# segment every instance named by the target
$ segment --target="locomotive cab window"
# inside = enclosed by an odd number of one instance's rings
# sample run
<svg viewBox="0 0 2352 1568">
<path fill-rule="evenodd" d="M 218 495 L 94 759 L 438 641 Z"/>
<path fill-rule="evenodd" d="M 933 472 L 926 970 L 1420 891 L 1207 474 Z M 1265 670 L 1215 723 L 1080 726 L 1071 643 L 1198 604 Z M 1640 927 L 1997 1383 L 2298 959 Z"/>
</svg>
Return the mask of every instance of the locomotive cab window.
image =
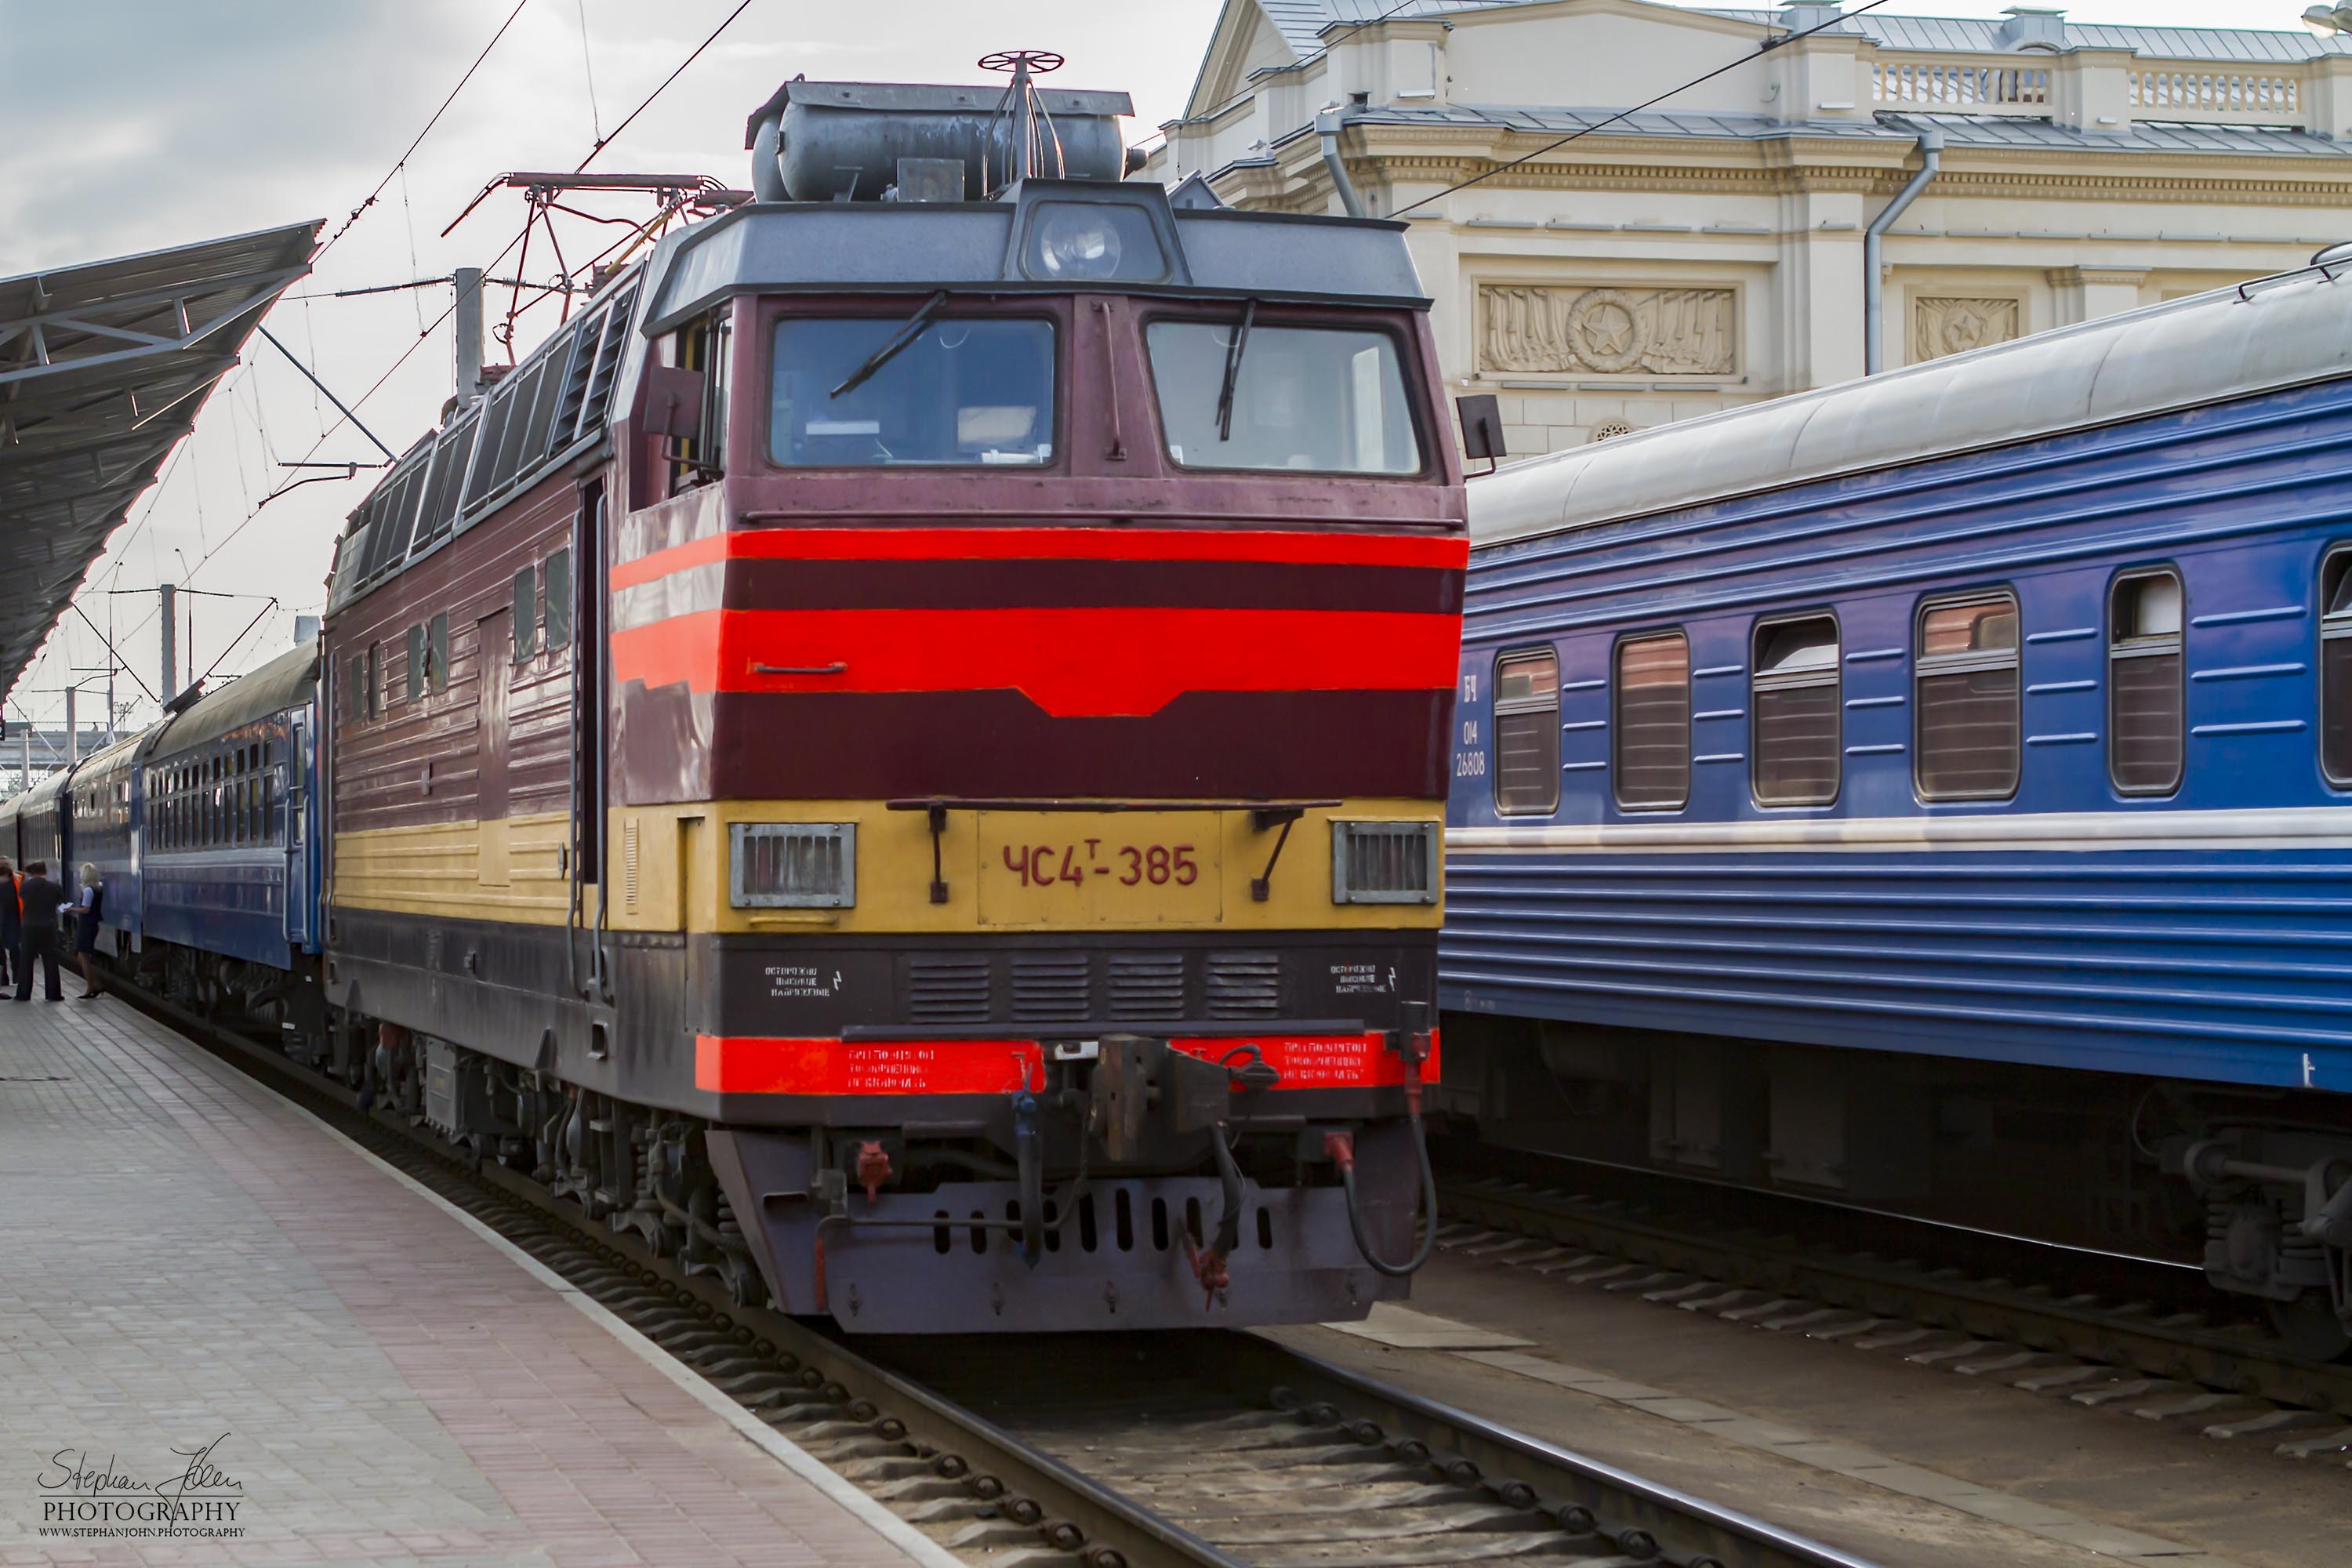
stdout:
<svg viewBox="0 0 2352 1568">
<path fill-rule="evenodd" d="M 2321 722 L 2323 764 L 2327 780 L 2340 787 L 2352 786 L 2352 547 L 2336 551 L 2325 561 L 2322 571 L 2321 670 Z"/>
<path fill-rule="evenodd" d="M 1497 659 L 1494 679 L 1494 788 L 1496 811 L 1502 815 L 1548 814 L 1558 808 L 1559 789 L 1559 687 L 1557 654 L 1550 648 L 1506 653 Z"/>
<path fill-rule="evenodd" d="M 681 328 L 675 337 L 675 363 L 679 368 L 698 373 L 702 383 L 697 435 L 673 443 L 670 488 L 674 493 L 722 477 L 725 469 L 724 446 L 730 331 L 727 306 Z"/>
<path fill-rule="evenodd" d="M 1051 321 L 927 314 L 928 305 L 903 318 L 784 318 L 774 328 L 769 452 L 775 462 L 787 467 L 1042 466 L 1053 459 L 1056 406 L 1056 332 Z"/>
<path fill-rule="evenodd" d="M 1757 803 L 1766 805 L 1817 805 L 1835 802 L 1841 781 L 1841 693 L 1839 635 L 1835 620 L 1828 616 L 1759 626 L 1754 637 L 1752 688 L 1752 787 Z"/>
<path fill-rule="evenodd" d="M 1159 320 L 1147 328 L 1147 347 L 1169 456 L 1185 467 L 1386 475 L 1417 475 L 1423 461 L 1397 341 L 1378 330 L 1265 326 L 1238 318 L 1229 321 Z"/>
<path fill-rule="evenodd" d="M 2021 772 L 2019 629 L 2016 601 L 2005 593 L 1926 604 L 1920 611 L 1918 653 L 1916 668 L 1916 784 L 1922 798 L 1931 800 L 1999 799 L 2014 794 Z"/>
<path fill-rule="evenodd" d="M 1688 644 L 1684 633 L 1628 638 L 1616 646 L 1612 757 L 1614 795 L 1620 808 L 1629 810 L 1680 809 L 1688 800 L 1691 762 L 1691 711 Z"/>
<path fill-rule="evenodd" d="M 2110 773 L 2116 791 L 2127 794 L 2168 794 L 2180 783 L 2184 752 L 2183 649 L 2184 602 L 2181 581 L 2175 573 L 2164 571 L 2131 574 L 2116 580 L 2110 596 L 2108 665 Z"/>
</svg>

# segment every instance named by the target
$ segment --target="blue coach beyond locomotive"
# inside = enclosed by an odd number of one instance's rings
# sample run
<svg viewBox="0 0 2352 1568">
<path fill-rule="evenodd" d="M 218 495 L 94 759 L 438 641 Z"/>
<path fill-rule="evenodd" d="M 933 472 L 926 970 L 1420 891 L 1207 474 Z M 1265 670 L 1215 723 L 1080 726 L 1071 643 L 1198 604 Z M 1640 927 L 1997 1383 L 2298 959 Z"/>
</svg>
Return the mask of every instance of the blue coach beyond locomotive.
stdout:
<svg viewBox="0 0 2352 1568">
<path fill-rule="evenodd" d="M 1445 1105 L 1495 1143 L 1617 1161 L 2203 1263 L 2216 1286 L 2263 1298 L 2310 1350 L 2340 1352 L 2352 1328 L 2352 279 L 2335 264 L 1520 464 L 1471 486 L 1474 541 L 1447 843 Z"/>
<path fill-rule="evenodd" d="M 105 889 L 100 951 L 141 971 L 147 984 L 183 1005 L 229 1016 L 317 1026 L 322 1021 L 315 960 L 320 951 L 318 793 L 312 737 L 317 686 L 317 647 L 305 644 L 191 703 L 160 723 L 95 753 L 0 806 L 0 850 L 17 860 L 41 859 L 71 888 L 83 862 L 97 866 Z"/>
</svg>

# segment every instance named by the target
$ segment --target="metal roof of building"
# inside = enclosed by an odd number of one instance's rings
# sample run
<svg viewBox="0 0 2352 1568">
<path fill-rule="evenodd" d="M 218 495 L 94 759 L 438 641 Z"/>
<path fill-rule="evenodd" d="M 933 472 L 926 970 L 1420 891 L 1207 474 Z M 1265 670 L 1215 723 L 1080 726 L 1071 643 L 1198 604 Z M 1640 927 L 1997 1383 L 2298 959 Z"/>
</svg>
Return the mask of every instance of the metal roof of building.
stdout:
<svg viewBox="0 0 2352 1568">
<path fill-rule="evenodd" d="M 2352 156 L 2352 145 L 2305 132 L 2277 128 L 2138 121 L 2119 132 L 2084 132 L 2039 118 L 1883 113 L 1873 120 L 1785 122 L 1760 116 L 1650 110 L 1616 119 L 1604 134 L 1624 136 L 1761 140 L 1801 136 L 1894 142 L 1915 142 L 1920 128 L 1932 124 L 1944 132 L 1948 146 L 2042 149 L 2075 153 L 2110 153 L 2284 156 L 2339 159 Z M 1451 104 L 1440 106 L 1387 106 L 1349 110 L 1349 123 L 1500 127 L 1538 133 L 1569 134 L 1612 119 L 1614 110 Z M 1294 131 L 1292 136 L 1313 134 L 1312 125 Z"/>
<path fill-rule="evenodd" d="M 257 321 L 288 285 L 306 272 L 320 224 L 314 222 L 0 280 L 0 690 L 17 680 L 133 500 L 152 483 L 167 453 L 188 433 L 204 401 L 237 358 Z"/>
<path fill-rule="evenodd" d="M 2116 26 L 2063 22 L 2063 36 L 2067 47 L 2129 49 L 2151 58 L 2245 63 L 2293 63 L 2324 54 L 2352 52 L 2352 44 L 2341 37 L 2325 39 L 2299 31 Z M 2011 25 L 2002 19 L 1885 15 L 1872 12 L 1846 18 L 1841 30 L 1858 31 L 1886 49 L 1947 53 L 2015 53 L 2016 46 L 2003 31 Z M 1386 19 L 1394 0 L 1258 0 L 1259 5 L 1302 62 L 1321 52 L 1323 28 Z M 1547 0 L 1424 0 L 1396 13 L 1397 19 L 1550 3 Z M 1767 26 L 1783 26 L 1778 10 L 1706 8 L 1703 13 Z"/>
<path fill-rule="evenodd" d="M 2305 31 L 2170 27 L 2080 23 L 2065 19 L 2061 25 L 2065 47 L 2127 49 L 2150 58 L 2236 63 L 2293 63 L 2325 54 L 2347 52 L 2347 44 L 2340 37 L 2323 39 Z M 2019 48 L 2003 19 L 1885 15 L 1872 11 L 1847 18 L 1840 31 L 1859 32 L 1886 49 L 1947 53 L 2016 53 Z M 1711 9 L 1709 13 L 1762 25 L 1780 25 L 1776 11 Z M 1522 0 L 1500 0 L 1504 4 L 1526 3 Z"/>
</svg>

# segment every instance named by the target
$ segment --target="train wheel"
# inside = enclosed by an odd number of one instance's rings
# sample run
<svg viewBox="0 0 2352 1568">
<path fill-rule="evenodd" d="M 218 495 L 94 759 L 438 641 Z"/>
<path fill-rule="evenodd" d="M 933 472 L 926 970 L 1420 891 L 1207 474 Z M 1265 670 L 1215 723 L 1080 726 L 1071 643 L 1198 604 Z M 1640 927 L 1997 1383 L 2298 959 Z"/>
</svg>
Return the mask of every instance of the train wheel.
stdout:
<svg viewBox="0 0 2352 1568">
<path fill-rule="evenodd" d="M 2352 1349 L 2352 1331 L 2337 1317 L 2326 1294 L 2306 1291 L 2291 1301 L 2270 1303 L 2273 1324 L 2292 1354 L 2314 1361 L 2343 1360 Z"/>
</svg>

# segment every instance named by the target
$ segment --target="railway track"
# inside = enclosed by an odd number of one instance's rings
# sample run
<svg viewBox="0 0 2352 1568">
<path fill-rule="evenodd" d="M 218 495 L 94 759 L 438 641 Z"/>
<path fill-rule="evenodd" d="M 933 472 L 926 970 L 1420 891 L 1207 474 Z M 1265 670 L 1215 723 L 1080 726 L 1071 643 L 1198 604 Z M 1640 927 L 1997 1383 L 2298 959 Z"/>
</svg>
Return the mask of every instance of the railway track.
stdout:
<svg viewBox="0 0 2352 1568">
<path fill-rule="evenodd" d="M 716 1279 L 683 1275 L 631 1233 L 614 1232 L 520 1174 L 463 1153 L 263 1046 L 142 993 L 134 1005 L 270 1085 L 407 1175 L 493 1228 L 695 1370 L 756 1415 L 964 1559 L 987 1568 L 1377 1567 L 1533 1560 L 1600 1564 L 1661 1563 L 1682 1568 L 1871 1568 L 1864 1560 L 1244 1332 L 877 1341 L 854 1347 L 802 1320 L 733 1303 Z"/>
<path fill-rule="evenodd" d="M 1594 1196 L 1557 1183 L 1507 1174 L 1451 1177 L 1441 1183 L 1442 1249 L 1745 1323 L 1795 1331 L 2011 1383 L 2032 1391 L 2161 1419 L 2192 1419 L 2215 1436 L 2266 1436 L 2292 1457 L 2341 1452 L 2328 1440 L 2352 1435 L 2352 1364 L 2300 1358 L 2254 1322 L 2215 1322 L 2165 1289 L 2108 1293 L 2073 1287 L 2074 1256 L 2053 1257 L 2043 1279 L 2017 1268 L 1997 1272 L 1934 1261 L 1933 1238 L 1912 1233 L 1916 1258 L 1840 1243 L 1819 1233 L 1827 1227 L 1716 1224 L 1627 1196 L 1622 1173 L 1611 1173 L 1620 1195 Z M 2015 1261 L 2024 1245 L 2001 1238 L 1995 1253 Z"/>
</svg>

